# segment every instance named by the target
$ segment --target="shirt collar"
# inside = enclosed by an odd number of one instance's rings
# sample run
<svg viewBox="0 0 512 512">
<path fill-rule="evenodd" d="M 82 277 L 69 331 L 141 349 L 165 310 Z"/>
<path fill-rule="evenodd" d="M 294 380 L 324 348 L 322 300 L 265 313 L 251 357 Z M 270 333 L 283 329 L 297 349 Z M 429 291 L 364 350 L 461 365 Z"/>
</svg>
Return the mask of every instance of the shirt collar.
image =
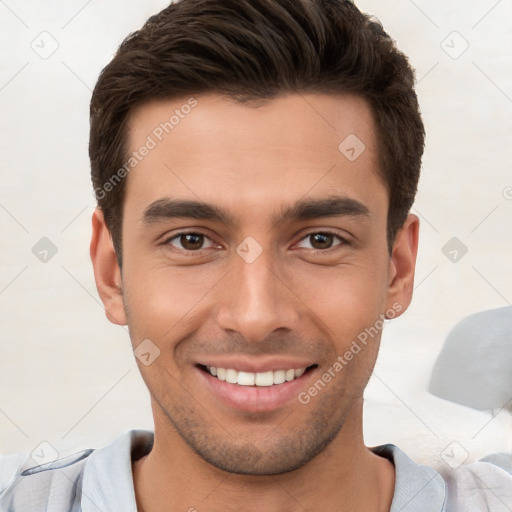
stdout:
<svg viewBox="0 0 512 512">
<path fill-rule="evenodd" d="M 81 504 L 82 512 L 96 512 L 106 510 L 110 512 L 137 512 L 132 470 L 132 460 L 140 457 L 150 451 L 153 441 L 154 432 L 147 430 L 130 430 L 122 433 L 113 443 L 96 450 L 89 457 L 84 472 L 82 484 L 82 499 Z"/>
<path fill-rule="evenodd" d="M 82 485 L 82 497 L 81 506 L 83 512 L 97 512 L 101 510 L 132 512 L 137 512 L 131 462 L 150 452 L 155 434 L 149 430 L 130 430 L 123 433 L 112 443 L 91 453 L 86 464 Z M 446 485 L 442 476 L 432 468 L 417 464 L 395 445 L 386 444 L 370 448 L 372 452 L 389 460 L 395 465 L 395 487 L 390 512 L 443 512 L 446 500 Z"/>
<path fill-rule="evenodd" d="M 446 484 L 442 476 L 432 468 L 418 464 L 411 459 L 401 450 L 393 444 L 386 444 L 370 448 L 372 452 L 389 460 L 395 465 L 395 487 L 390 512 L 441 512 L 445 510 L 446 494 Z"/>
</svg>

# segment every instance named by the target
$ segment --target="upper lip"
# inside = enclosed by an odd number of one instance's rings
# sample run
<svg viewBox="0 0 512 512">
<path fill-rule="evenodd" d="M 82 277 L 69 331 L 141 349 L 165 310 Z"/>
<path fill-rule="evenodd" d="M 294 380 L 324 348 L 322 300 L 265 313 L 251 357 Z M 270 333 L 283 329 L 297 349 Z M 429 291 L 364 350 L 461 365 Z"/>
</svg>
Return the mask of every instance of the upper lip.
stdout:
<svg viewBox="0 0 512 512">
<path fill-rule="evenodd" d="M 277 356 L 252 357 L 248 356 L 232 355 L 234 356 L 214 356 L 205 358 L 198 362 L 198 364 L 204 366 L 228 369 L 252 373 L 259 373 L 271 371 L 306 368 L 314 364 L 314 363 L 303 358 L 297 358 L 286 356 L 277 357 Z"/>
</svg>

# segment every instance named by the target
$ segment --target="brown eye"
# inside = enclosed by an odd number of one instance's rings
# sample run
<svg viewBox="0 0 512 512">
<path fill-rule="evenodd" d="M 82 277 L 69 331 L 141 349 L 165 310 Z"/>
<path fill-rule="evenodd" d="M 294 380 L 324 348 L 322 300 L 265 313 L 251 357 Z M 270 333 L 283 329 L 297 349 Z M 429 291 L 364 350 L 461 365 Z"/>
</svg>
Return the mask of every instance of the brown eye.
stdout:
<svg viewBox="0 0 512 512">
<path fill-rule="evenodd" d="M 170 245 L 174 248 L 178 250 L 187 251 L 198 251 L 204 248 L 205 241 L 210 239 L 203 234 L 192 232 L 181 232 L 183 233 L 178 233 L 167 240 L 165 243 Z"/>
<path fill-rule="evenodd" d="M 185 249 L 190 250 L 200 249 L 203 243 L 203 235 L 197 234 L 185 234 L 180 236 L 180 242 Z"/>
<path fill-rule="evenodd" d="M 323 233 L 318 233 L 316 234 L 310 235 L 312 243 L 312 246 L 316 249 L 326 249 L 331 247 L 333 242 L 333 237 L 331 234 Z"/>
<path fill-rule="evenodd" d="M 329 232 L 315 232 L 307 235 L 302 239 L 301 244 L 304 241 L 309 241 L 310 247 L 304 247 L 320 251 L 329 249 L 333 247 L 347 243 L 341 236 L 335 233 Z M 336 244 L 333 242 L 337 238 L 340 242 Z"/>
</svg>

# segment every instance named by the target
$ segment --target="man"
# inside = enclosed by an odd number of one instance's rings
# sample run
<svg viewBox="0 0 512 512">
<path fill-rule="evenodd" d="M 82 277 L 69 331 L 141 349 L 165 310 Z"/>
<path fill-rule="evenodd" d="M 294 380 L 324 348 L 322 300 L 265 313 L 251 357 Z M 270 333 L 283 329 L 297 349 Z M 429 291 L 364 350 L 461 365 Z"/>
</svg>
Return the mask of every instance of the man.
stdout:
<svg viewBox="0 0 512 512">
<path fill-rule="evenodd" d="M 98 207 L 94 213 L 91 255 L 98 290 L 110 322 L 128 326 L 138 366 L 151 394 L 155 430 L 125 432 L 113 444 L 35 468 L 17 456 L 2 460 L 0 510 L 103 511 L 393 511 L 512 510 L 512 475 L 490 462 L 475 463 L 443 475 L 415 463 L 395 445 L 366 448 L 362 434 L 363 392 L 375 365 L 383 324 L 406 311 L 411 299 L 418 242 L 419 218 L 409 213 L 417 189 L 424 137 L 410 65 L 378 22 L 362 14 L 351 2 L 338 0 L 180 0 L 150 19 L 141 30 L 129 36 L 100 76 L 91 101 L 90 158 Z"/>
</svg>

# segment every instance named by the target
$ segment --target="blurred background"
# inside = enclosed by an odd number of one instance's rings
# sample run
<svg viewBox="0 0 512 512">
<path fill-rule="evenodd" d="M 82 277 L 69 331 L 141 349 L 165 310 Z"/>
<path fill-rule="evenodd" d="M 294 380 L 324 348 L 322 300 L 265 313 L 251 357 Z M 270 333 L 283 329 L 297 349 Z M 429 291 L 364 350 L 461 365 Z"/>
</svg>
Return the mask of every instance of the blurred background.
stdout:
<svg viewBox="0 0 512 512">
<path fill-rule="evenodd" d="M 66 1 L 0 0 L 0 111 L 0 255 L 0 455 L 19 451 L 62 456 L 83 448 L 101 447 L 129 428 L 153 428 L 148 392 L 139 374 L 130 345 L 127 328 L 113 325 L 106 318 L 95 285 L 89 254 L 92 212 L 95 206 L 88 157 L 88 107 L 94 83 L 124 37 L 165 6 L 168 1 L 74 0 Z M 417 90 L 428 135 L 418 197 L 412 211 L 421 219 L 420 243 L 413 303 L 405 315 L 386 324 L 375 372 L 366 391 L 365 439 L 368 446 L 393 442 L 415 460 L 437 466 L 470 462 L 492 452 L 512 453 L 512 404 L 480 410 L 429 394 L 428 385 L 433 366 L 451 329 L 464 317 L 485 310 L 512 306 L 512 146 L 510 138 L 512 131 L 512 0 L 360 0 L 355 3 L 364 11 L 377 16 L 416 69 Z M 482 380 L 493 366 L 482 357 Z"/>
</svg>

